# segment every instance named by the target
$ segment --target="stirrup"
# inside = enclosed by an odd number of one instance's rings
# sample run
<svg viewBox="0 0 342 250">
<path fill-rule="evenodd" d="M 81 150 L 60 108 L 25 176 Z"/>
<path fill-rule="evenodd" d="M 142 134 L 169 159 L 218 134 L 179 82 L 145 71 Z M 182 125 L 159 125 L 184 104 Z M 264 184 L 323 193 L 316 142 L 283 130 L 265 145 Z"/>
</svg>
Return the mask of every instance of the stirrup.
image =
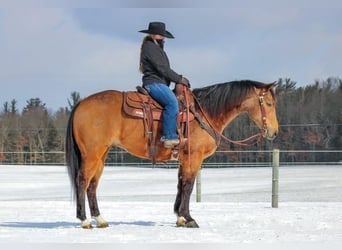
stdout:
<svg viewBox="0 0 342 250">
<path fill-rule="evenodd" d="M 179 145 L 180 141 L 179 139 L 172 139 L 168 140 L 165 140 L 164 143 L 164 147 L 167 148 L 173 148 L 178 145 Z"/>
</svg>

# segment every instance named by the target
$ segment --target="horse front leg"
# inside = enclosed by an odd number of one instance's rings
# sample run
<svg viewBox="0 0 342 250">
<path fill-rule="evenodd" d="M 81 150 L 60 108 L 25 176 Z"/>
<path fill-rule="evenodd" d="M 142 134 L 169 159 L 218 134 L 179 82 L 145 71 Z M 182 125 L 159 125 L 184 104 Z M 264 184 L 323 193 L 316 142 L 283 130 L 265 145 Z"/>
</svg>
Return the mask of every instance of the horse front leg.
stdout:
<svg viewBox="0 0 342 250">
<path fill-rule="evenodd" d="M 174 205 L 174 213 L 178 215 L 179 210 L 181 203 L 182 187 L 183 186 L 181 180 L 182 179 L 180 171 L 178 173 L 178 177 L 177 192 L 176 199 Z"/>
<path fill-rule="evenodd" d="M 191 217 L 189 209 L 191 193 L 192 193 L 194 182 L 194 180 L 188 180 L 186 181 L 182 181 L 182 188 L 181 201 L 178 212 L 177 217 L 177 222 L 176 224 L 181 227 L 199 228 L 197 227 L 199 227 L 196 221 Z"/>
<path fill-rule="evenodd" d="M 174 212 L 176 213 L 177 217 L 177 223 L 176 221 L 177 226 L 184 227 L 188 227 L 197 228 L 199 227 L 195 220 L 191 217 L 189 209 L 190 201 L 190 199 L 194 184 L 195 180 L 196 174 L 186 171 L 185 172 L 181 164 L 179 169 L 178 180 L 178 190 L 175 203 L 174 206 Z"/>
</svg>

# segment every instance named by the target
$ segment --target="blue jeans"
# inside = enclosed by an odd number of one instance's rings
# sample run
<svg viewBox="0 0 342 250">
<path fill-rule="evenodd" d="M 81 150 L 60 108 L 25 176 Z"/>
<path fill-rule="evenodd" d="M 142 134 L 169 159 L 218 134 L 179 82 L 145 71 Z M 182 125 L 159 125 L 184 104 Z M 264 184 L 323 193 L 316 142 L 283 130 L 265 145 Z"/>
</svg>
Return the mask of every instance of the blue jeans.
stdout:
<svg viewBox="0 0 342 250">
<path fill-rule="evenodd" d="M 154 99 L 164 108 L 162 115 L 162 134 L 161 141 L 173 139 L 178 139 L 177 128 L 177 120 L 176 122 L 178 111 L 178 101 L 175 95 L 170 88 L 166 85 L 162 83 L 152 83 L 144 86 L 149 93 L 152 97 Z"/>
</svg>

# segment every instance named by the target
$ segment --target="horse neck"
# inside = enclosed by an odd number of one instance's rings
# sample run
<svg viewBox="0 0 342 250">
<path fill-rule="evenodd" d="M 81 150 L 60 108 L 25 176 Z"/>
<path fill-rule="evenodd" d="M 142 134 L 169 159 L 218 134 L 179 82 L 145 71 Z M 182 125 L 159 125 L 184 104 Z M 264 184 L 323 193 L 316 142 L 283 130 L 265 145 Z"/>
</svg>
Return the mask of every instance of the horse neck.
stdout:
<svg viewBox="0 0 342 250">
<path fill-rule="evenodd" d="M 227 127 L 230 122 L 236 118 L 240 113 L 245 112 L 245 110 L 243 110 L 240 108 L 234 108 L 234 109 L 230 111 L 223 114 L 221 114 L 216 118 L 215 119 L 211 118 L 211 122 L 215 129 L 221 132 Z"/>
</svg>

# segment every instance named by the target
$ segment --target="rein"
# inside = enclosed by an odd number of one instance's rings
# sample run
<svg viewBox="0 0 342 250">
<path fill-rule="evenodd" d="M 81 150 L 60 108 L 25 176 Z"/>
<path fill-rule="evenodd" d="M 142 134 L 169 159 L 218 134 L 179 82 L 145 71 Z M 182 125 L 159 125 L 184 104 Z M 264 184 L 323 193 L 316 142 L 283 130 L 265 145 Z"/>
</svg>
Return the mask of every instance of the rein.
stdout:
<svg viewBox="0 0 342 250">
<path fill-rule="evenodd" d="M 185 101 L 186 109 L 186 122 L 187 126 L 186 127 L 187 141 L 188 157 L 188 161 L 191 162 L 191 158 L 190 151 L 191 153 L 190 146 L 190 122 L 189 118 L 190 116 L 189 112 L 190 108 L 189 95 L 187 93 L 193 94 L 191 93 L 193 92 L 189 90 L 189 88 L 184 87 L 183 89 Z"/>
<path fill-rule="evenodd" d="M 264 136 L 266 135 L 267 131 L 266 113 L 264 105 L 264 97 L 266 93 L 262 88 L 258 96 L 259 100 L 259 104 L 261 112 L 262 120 L 263 123 L 262 132 L 258 133 L 247 138 L 242 140 L 234 140 L 227 137 L 222 134 L 214 128 L 203 109 L 199 101 L 195 95 L 191 92 L 191 93 L 199 108 L 205 119 L 208 124 L 205 123 L 194 109 L 191 105 L 190 110 L 194 115 L 200 124 L 200 126 L 208 132 L 215 140 L 217 147 L 220 143 L 221 138 L 222 139 L 226 142 L 227 142 L 243 146 L 250 146 L 255 144 L 261 141 Z M 258 139 L 254 142 L 248 143 L 250 141 L 255 138 L 257 138 Z"/>
</svg>

